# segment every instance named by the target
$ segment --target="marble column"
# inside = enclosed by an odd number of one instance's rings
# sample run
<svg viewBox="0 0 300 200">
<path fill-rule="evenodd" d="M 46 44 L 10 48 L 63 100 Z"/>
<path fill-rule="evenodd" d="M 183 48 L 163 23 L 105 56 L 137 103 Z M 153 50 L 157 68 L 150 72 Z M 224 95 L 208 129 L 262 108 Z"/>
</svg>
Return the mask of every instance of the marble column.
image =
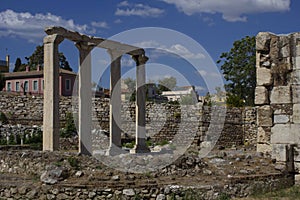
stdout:
<svg viewBox="0 0 300 200">
<path fill-rule="evenodd" d="M 56 34 L 52 35 L 44 37 L 44 97 L 43 120 L 43 151 L 53 151 L 59 149 L 59 63 L 58 46 L 64 39 L 62 36 Z"/>
<path fill-rule="evenodd" d="M 111 58 L 110 75 L 110 88 L 111 92 L 110 105 L 110 144 L 109 149 L 107 153 L 109 155 L 116 155 L 121 153 L 121 119 L 121 61 L 122 53 L 116 50 L 108 50 L 108 52 Z"/>
<path fill-rule="evenodd" d="M 91 69 L 91 56 L 90 52 L 95 47 L 89 45 L 85 42 L 79 42 L 75 44 L 79 51 L 79 59 L 80 67 L 79 65 L 78 90 L 79 95 L 78 102 L 79 106 L 78 119 L 79 125 L 78 123 L 79 147 L 79 153 L 87 155 L 92 155 L 92 139 L 91 135 L 92 119 L 92 92 Z"/>
<path fill-rule="evenodd" d="M 134 56 L 133 57 L 136 63 L 136 143 L 135 147 L 131 151 L 131 153 L 145 153 L 150 152 L 150 149 L 147 147 L 146 142 L 146 117 L 145 119 L 146 111 L 146 92 L 145 81 L 146 77 L 145 72 L 145 63 L 147 62 L 148 58 L 143 53 L 142 55 Z"/>
</svg>

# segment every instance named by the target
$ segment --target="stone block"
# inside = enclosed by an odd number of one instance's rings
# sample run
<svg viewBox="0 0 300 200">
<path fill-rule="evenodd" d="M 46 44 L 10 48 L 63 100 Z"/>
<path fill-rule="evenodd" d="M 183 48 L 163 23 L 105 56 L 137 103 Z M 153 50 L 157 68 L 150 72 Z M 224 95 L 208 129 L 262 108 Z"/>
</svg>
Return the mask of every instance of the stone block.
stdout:
<svg viewBox="0 0 300 200">
<path fill-rule="evenodd" d="M 272 158 L 277 160 L 275 161 L 277 162 L 284 162 L 288 161 L 288 149 L 286 144 L 272 144 Z"/>
<path fill-rule="evenodd" d="M 267 51 L 271 48 L 270 47 L 271 34 L 267 32 L 259 32 L 256 37 L 256 50 L 259 51 Z"/>
<path fill-rule="evenodd" d="M 271 143 L 274 144 L 298 144 L 300 141 L 300 131 L 299 133 L 300 128 L 300 124 L 275 124 L 271 129 Z"/>
<path fill-rule="evenodd" d="M 295 183 L 296 185 L 300 185 L 300 174 L 296 174 L 295 177 Z"/>
<path fill-rule="evenodd" d="M 300 104 L 294 104 L 293 107 L 293 117 L 292 115 L 293 121 L 292 119 L 293 123 L 297 123 L 300 124 Z"/>
<path fill-rule="evenodd" d="M 286 115 L 274 115 L 274 124 L 284 124 L 289 122 L 290 120 L 290 116 Z"/>
<path fill-rule="evenodd" d="M 272 118 L 273 112 L 270 106 L 264 105 L 266 106 L 262 106 L 257 109 L 257 122 L 258 126 L 267 127 L 265 126 L 270 127 L 274 124 L 273 123 Z"/>
<path fill-rule="evenodd" d="M 257 68 L 256 72 L 257 76 L 257 85 L 260 86 L 267 86 L 272 85 L 273 81 L 272 77 L 271 70 L 263 67 L 261 68 Z"/>
<path fill-rule="evenodd" d="M 291 46 L 287 45 L 283 47 L 282 47 L 280 51 L 282 57 L 285 58 L 290 56 L 290 47 Z"/>
<path fill-rule="evenodd" d="M 300 162 L 294 162 L 294 167 L 295 173 L 300 173 Z"/>
<path fill-rule="evenodd" d="M 300 104 L 300 85 L 293 85 L 292 88 L 293 103 L 296 104 Z M 300 76 L 300 73 L 299 74 Z"/>
<path fill-rule="evenodd" d="M 295 145 L 293 148 L 295 149 L 293 149 L 294 155 L 294 161 L 296 162 L 300 162 L 300 146 L 299 145 Z"/>
<path fill-rule="evenodd" d="M 255 103 L 256 105 L 260 105 L 269 104 L 268 92 L 266 88 L 263 86 L 257 86 L 255 90 Z"/>
<path fill-rule="evenodd" d="M 270 144 L 257 144 L 257 152 L 267 153 L 271 153 L 272 152 L 272 148 Z"/>
<path fill-rule="evenodd" d="M 297 85 L 299 85 L 300 83 L 300 68 L 298 69 L 294 69 L 291 73 L 291 83 Z"/>
<path fill-rule="evenodd" d="M 258 127 L 257 134 L 257 143 L 270 143 L 270 134 L 271 136 L 270 128 L 268 128 Z"/>
<path fill-rule="evenodd" d="M 282 104 L 291 103 L 291 93 L 290 86 L 277 86 L 272 89 L 270 97 L 271 104 Z"/>
</svg>

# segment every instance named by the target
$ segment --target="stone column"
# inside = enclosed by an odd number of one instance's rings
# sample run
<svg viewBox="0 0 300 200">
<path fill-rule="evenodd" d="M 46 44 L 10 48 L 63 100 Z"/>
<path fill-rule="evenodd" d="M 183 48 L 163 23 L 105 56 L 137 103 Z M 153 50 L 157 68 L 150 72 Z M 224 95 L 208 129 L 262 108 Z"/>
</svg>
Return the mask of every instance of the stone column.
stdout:
<svg viewBox="0 0 300 200">
<path fill-rule="evenodd" d="M 109 53 L 111 58 L 110 75 L 110 88 L 111 92 L 110 105 L 110 145 L 109 149 L 107 153 L 109 155 L 116 155 L 121 153 L 121 127 L 120 129 L 121 123 L 121 61 L 122 53 L 118 51 L 114 50 L 108 50 L 108 54 Z"/>
<path fill-rule="evenodd" d="M 53 35 L 49 35 L 44 38 L 44 92 L 43 125 L 43 151 L 53 151 L 59 149 L 59 64 L 58 49 L 58 45 L 62 42 L 64 38 L 59 35 L 55 34 Z"/>
<path fill-rule="evenodd" d="M 142 54 L 143 55 L 133 56 L 133 58 L 136 63 L 137 68 L 136 69 L 136 144 L 134 148 L 135 149 L 132 149 L 131 153 L 145 153 L 150 152 L 150 149 L 147 147 L 146 142 L 146 127 L 145 129 L 146 121 L 146 117 L 145 119 L 146 111 L 146 97 L 145 78 L 146 80 L 145 71 L 145 64 L 149 58 L 144 55 Z"/>
<path fill-rule="evenodd" d="M 91 137 L 92 117 L 92 94 L 91 71 L 91 57 L 90 53 L 94 46 L 90 46 L 85 42 L 79 42 L 75 44 L 79 51 L 79 64 L 80 62 L 79 71 L 79 76 L 78 91 L 79 95 L 78 102 L 79 106 L 78 119 L 79 124 L 78 125 L 79 131 L 78 129 L 79 141 L 79 153 L 87 155 L 92 155 L 92 141 Z"/>
</svg>

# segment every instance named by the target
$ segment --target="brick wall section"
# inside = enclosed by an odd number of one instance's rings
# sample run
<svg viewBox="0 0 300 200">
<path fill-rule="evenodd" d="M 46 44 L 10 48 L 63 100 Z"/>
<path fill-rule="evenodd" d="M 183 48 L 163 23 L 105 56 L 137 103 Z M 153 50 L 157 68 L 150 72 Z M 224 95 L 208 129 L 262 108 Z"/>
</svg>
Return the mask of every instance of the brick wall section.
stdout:
<svg viewBox="0 0 300 200">
<path fill-rule="evenodd" d="M 180 138 L 181 142 L 190 142 L 197 146 L 207 137 L 206 133 L 210 127 L 211 137 L 215 137 L 215 132 L 217 132 L 222 124 L 218 124 L 221 118 L 225 116 L 225 123 L 220 137 L 217 143 L 220 146 L 230 147 L 233 145 L 242 145 L 246 139 L 254 146 L 256 145 L 256 121 L 255 108 L 244 108 L 246 109 L 233 108 L 227 109 L 227 113 L 223 113 L 224 108 L 216 107 L 211 108 L 209 107 L 198 105 L 189 106 L 185 105 L 156 104 L 149 102 L 147 104 L 146 123 L 147 135 L 157 142 L 165 140 L 169 141 Z M 5 93 L 0 93 L 0 109 L 9 119 L 11 124 L 42 125 L 43 109 L 43 98 L 39 96 L 38 97 L 9 95 Z M 94 98 L 93 103 L 94 107 L 93 112 L 93 128 L 100 128 L 109 131 L 109 99 Z M 122 126 L 123 133 L 133 138 L 135 135 L 135 103 L 122 103 Z M 72 106 L 72 97 L 61 97 L 60 102 L 60 111 L 61 121 L 63 122 L 67 112 L 77 112 L 78 108 Z M 213 117 L 214 121 L 211 121 L 211 113 L 215 113 Z"/>
</svg>

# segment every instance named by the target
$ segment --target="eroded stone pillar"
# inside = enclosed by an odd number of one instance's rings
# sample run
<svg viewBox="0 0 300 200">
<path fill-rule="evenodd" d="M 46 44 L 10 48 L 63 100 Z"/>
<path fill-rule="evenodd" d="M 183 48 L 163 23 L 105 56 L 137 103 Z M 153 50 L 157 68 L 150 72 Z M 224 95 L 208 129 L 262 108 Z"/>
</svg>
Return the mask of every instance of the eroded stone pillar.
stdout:
<svg viewBox="0 0 300 200">
<path fill-rule="evenodd" d="M 145 153 L 150 152 L 150 149 L 147 147 L 146 142 L 146 117 L 145 119 L 146 111 L 146 94 L 145 81 L 146 77 L 145 70 L 145 65 L 148 59 L 144 54 L 136 56 L 133 56 L 134 61 L 135 60 L 137 68 L 136 69 L 136 144 L 134 148 L 135 149 L 132 149 L 131 153 Z"/>
<path fill-rule="evenodd" d="M 121 127 L 120 129 L 121 123 L 121 61 L 122 53 L 118 51 L 114 50 L 108 50 L 108 52 L 111 58 L 110 75 L 110 88 L 111 92 L 110 105 L 110 144 L 109 149 L 107 153 L 110 155 L 115 155 L 120 153 L 121 143 Z"/>
<path fill-rule="evenodd" d="M 53 151 L 59 149 L 59 63 L 58 50 L 58 46 L 64 39 L 62 36 L 55 34 L 53 35 L 49 35 L 44 38 L 44 92 L 43 125 L 43 151 Z"/>
<path fill-rule="evenodd" d="M 78 88 L 79 96 L 78 101 L 79 107 L 78 118 L 79 126 L 78 124 L 79 131 L 78 129 L 79 141 L 79 153 L 87 155 L 92 155 L 92 141 L 91 137 L 92 117 L 92 94 L 91 71 L 91 57 L 90 53 L 94 46 L 90 46 L 85 42 L 79 42 L 75 44 L 79 51 L 79 60 L 80 64 L 79 69 L 79 82 Z"/>
</svg>

